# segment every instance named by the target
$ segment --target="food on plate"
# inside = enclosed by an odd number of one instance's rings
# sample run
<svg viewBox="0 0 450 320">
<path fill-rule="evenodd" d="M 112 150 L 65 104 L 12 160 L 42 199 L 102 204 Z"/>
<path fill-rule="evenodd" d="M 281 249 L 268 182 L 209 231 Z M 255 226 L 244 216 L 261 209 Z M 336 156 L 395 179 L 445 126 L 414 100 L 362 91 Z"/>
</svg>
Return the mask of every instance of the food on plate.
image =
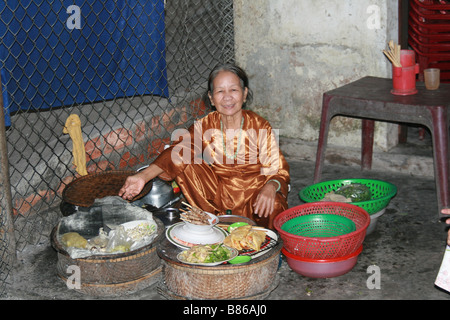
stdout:
<svg viewBox="0 0 450 320">
<path fill-rule="evenodd" d="M 252 249 L 256 251 L 259 251 L 264 240 L 265 242 L 266 234 L 263 230 L 259 230 L 255 228 L 250 225 L 245 225 L 235 229 L 225 238 L 224 243 L 227 246 L 234 248 L 238 250 L 245 250 Z"/>
<path fill-rule="evenodd" d="M 156 225 L 145 222 L 140 223 L 134 227 L 126 230 L 127 233 L 130 238 L 134 241 L 139 241 L 145 238 L 146 237 L 151 236 L 156 230 Z"/>
<path fill-rule="evenodd" d="M 183 202 L 183 204 L 187 205 L 189 208 L 189 210 L 179 209 L 184 213 L 180 214 L 180 219 L 187 222 L 198 225 L 208 225 L 210 224 L 209 219 L 212 219 L 211 218 L 207 213 L 200 209 L 189 205 Z"/>
<path fill-rule="evenodd" d="M 88 243 L 86 239 L 76 232 L 69 232 L 64 234 L 63 234 L 61 238 L 62 243 L 67 247 L 71 247 L 85 249 Z"/>
<path fill-rule="evenodd" d="M 371 199 L 372 195 L 370 188 L 363 184 L 359 183 L 353 183 L 345 185 L 344 185 L 335 191 L 335 194 L 341 195 L 346 197 L 347 198 L 351 199 L 352 202 L 356 202 L 367 201 Z"/>
<path fill-rule="evenodd" d="M 222 244 L 215 244 L 213 245 L 196 245 L 180 254 L 180 260 L 190 263 L 212 263 L 219 262 L 227 260 L 231 258 L 231 250 Z"/>
</svg>

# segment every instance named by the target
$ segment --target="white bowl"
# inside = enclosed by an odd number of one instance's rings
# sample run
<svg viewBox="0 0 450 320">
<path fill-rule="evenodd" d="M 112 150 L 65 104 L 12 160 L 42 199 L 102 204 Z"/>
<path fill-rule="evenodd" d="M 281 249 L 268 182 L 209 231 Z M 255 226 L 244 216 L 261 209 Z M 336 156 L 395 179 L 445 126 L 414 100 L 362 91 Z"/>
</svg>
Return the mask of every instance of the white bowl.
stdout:
<svg viewBox="0 0 450 320">
<path fill-rule="evenodd" d="M 379 217 L 383 215 L 385 212 L 385 208 L 375 213 L 370 215 L 370 223 L 366 231 L 366 235 L 368 235 L 372 233 L 376 228 L 377 222 Z"/>
<path fill-rule="evenodd" d="M 186 227 L 186 223 L 180 222 L 169 227 L 166 231 L 166 236 L 169 241 L 179 247 L 184 248 L 188 248 L 193 245 L 200 244 L 214 244 L 223 242 L 227 234 L 226 231 L 213 225 L 210 229 L 195 233 L 190 231 Z"/>
</svg>

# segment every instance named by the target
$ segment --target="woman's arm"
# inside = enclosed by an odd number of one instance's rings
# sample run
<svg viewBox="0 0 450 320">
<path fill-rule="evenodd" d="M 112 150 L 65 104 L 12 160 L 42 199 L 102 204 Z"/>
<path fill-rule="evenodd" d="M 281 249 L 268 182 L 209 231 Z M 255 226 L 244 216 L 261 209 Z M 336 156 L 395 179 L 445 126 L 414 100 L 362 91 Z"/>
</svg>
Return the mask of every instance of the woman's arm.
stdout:
<svg viewBox="0 0 450 320">
<path fill-rule="evenodd" d="M 288 189 L 288 185 L 290 181 L 289 166 L 282 153 L 274 137 L 272 129 L 269 124 L 268 133 L 268 140 L 270 144 L 263 152 L 263 159 L 267 159 L 270 160 L 265 162 L 270 164 L 270 170 L 265 170 L 264 172 L 269 173 L 265 184 L 259 193 L 254 204 L 254 213 L 261 217 L 267 217 L 272 214 L 275 206 L 276 193 L 280 192 L 283 196 L 287 198 Z M 271 156 L 264 157 L 269 148 Z"/>
<path fill-rule="evenodd" d="M 268 181 L 263 187 L 259 193 L 254 204 L 254 213 L 261 217 L 268 217 L 273 211 L 275 206 L 275 202 L 276 194 L 278 186 L 275 181 Z"/>
<path fill-rule="evenodd" d="M 163 173 L 164 171 L 155 164 L 150 164 L 147 168 L 133 175 L 128 177 L 122 187 L 119 191 L 118 195 L 126 200 L 131 200 L 141 192 L 144 187 L 146 183 Z"/>
</svg>

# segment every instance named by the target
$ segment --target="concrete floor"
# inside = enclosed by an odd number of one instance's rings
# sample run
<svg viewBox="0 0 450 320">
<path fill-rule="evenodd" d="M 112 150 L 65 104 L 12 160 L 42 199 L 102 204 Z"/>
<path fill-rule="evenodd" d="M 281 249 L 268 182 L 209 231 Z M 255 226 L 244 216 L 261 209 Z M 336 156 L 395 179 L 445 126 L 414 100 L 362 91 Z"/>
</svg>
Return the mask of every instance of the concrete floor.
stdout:
<svg viewBox="0 0 450 320">
<path fill-rule="evenodd" d="M 323 173 L 323 180 L 350 178 L 371 178 L 389 181 L 398 187 L 398 194 L 391 201 L 384 215 L 379 218 L 375 231 L 366 237 L 363 250 L 355 267 L 349 273 L 335 278 L 325 279 L 315 279 L 304 277 L 292 271 L 283 257 L 278 273 L 280 283 L 265 300 L 385 300 L 390 299 L 449 300 L 450 294 L 433 286 L 444 254 L 446 237 L 445 226 L 438 218 L 434 179 L 429 177 L 417 177 L 410 175 L 373 171 L 361 172 L 358 167 L 326 164 Z M 9 290 L 6 299 L 29 299 L 86 300 L 99 299 L 142 300 L 166 300 L 157 291 L 156 284 L 133 294 L 110 298 L 94 298 L 68 289 L 65 283 L 57 277 L 55 268 L 57 256 L 49 241 L 38 245 L 27 247 L 24 251 L 19 253 L 19 263 L 13 284 Z M 302 204 L 298 196 L 299 190 L 312 183 L 314 167 L 314 162 L 288 159 L 291 167 L 292 190 L 289 199 L 290 207 Z M 372 273 L 368 273 L 368 267 L 373 265 L 378 266 L 380 271 L 380 289 L 368 289 L 367 282 Z"/>
</svg>

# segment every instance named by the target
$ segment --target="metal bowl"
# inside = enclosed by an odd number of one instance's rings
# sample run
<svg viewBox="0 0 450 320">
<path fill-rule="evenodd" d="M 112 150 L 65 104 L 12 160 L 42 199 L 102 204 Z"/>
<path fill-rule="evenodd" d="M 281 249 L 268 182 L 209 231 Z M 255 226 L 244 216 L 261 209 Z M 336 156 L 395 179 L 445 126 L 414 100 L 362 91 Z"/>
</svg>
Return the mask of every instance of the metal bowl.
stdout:
<svg viewBox="0 0 450 320">
<path fill-rule="evenodd" d="M 182 221 L 180 218 L 180 214 L 179 209 L 175 208 L 164 208 L 154 211 L 152 211 L 153 216 L 159 218 L 162 222 L 166 228 Z"/>
</svg>

